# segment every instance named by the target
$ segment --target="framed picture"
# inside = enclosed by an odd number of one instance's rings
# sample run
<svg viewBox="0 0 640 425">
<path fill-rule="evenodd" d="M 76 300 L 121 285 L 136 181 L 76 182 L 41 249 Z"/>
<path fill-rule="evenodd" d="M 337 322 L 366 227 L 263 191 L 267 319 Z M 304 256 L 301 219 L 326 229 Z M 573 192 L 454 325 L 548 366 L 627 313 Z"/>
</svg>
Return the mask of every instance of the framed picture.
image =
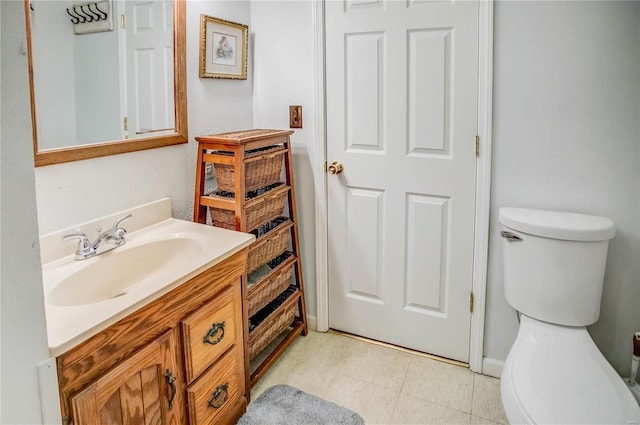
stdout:
<svg viewBox="0 0 640 425">
<path fill-rule="evenodd" d="M 248 26 L 201 14 L 200 69 L 199 74 L 200 78 L 247 79 L 247 60 Z"/>
</svg>

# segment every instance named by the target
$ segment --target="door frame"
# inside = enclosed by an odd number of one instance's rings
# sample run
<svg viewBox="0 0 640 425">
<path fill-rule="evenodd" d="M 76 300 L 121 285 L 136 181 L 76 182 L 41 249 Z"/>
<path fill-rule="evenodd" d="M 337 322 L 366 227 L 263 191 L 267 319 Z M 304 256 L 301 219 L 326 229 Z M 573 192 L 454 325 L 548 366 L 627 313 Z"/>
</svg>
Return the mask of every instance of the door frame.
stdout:
<svg viewBox="0 0 640 425">
<path fill-rule="evenodd" d="M 474 309 L 471 315 L 469 355 L 469 369 L 475 372 L 482 373 L 488 260 L 491 173 L 492 117 L 493 49 L 493 0 L 479 0 L 479 24 L 477 125 L 480 142 L 479 156 L 476 161 L 476 195 L 472 289 L 474 296 Z M 326 102 L 325 79 L 324 38 L 325 29 L 324 0 L 315 0 L 313 8 L 314 42 L 315 110 L 315 154 L 314 185 L 316 196 L 315 235 L 316 261 L 316 295 L 317 305 L 316 327 L 318 331 L 325 332 L 329 330 L 328 242 L 328 231 L 327 174 L 325 170 L 327 160 L 326 151 Z M 470 140 L 468 148 L 472 149 L 474 141 Z"/>
</svg>

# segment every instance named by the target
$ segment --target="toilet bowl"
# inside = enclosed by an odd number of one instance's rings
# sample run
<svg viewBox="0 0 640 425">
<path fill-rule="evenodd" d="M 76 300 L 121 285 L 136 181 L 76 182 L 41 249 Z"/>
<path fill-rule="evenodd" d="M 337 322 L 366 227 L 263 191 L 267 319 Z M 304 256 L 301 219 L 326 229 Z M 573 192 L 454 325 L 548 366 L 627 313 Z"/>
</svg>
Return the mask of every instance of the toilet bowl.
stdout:
<svg viewBox="0 0 640 425">
<path fill-rule="evenodd" d="M 518 335 L 503 368 L 501 379 L 501 390 L 504 409 L 511 424 L 623 424 L 640 423 L 640 409 L 624 382 L 600 352 L 584 327 L 568 327 L 550 324 L 522 315 Z"/>
<path fill-rule="evenodd" d="M 502 225 L 504 282 L 506 300 L 519 312 L 520 323 L 517 337 L 506 360 L 501 377 L 501 393 L 504 409 L 510 423 L 545 424 L 640 424 L 640 408 L 624 382 L 600 352 L 585 327 L 598 320 L 608 242 L 616 233 L 612 220 L 602 217 L 553 211 L 513 208 L 500 208 L 499 219 Z"/>
</svg>

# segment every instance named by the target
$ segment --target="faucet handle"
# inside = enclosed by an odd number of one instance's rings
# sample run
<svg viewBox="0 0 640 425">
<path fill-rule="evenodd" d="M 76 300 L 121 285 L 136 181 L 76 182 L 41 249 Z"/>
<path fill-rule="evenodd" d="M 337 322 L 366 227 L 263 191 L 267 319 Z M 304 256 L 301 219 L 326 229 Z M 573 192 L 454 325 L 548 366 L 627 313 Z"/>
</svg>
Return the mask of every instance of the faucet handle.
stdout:
<svg viewBox="0 0 640 425">
<path fill-rule="evenodd" d="M 75 256 L 76 259 L 85 259 L 94 256 L 96 251 L 91 242 L 83 232 L 73 233 L 67 234 L 63 236 L 63 241 L 66 241 L 78 239 L 78 244 Z"/>
<path fill-rule="evenodd" d="M 132 218 L 133 216 L 132 214 L 128 214 L 126 215 L 121 217 L 117 220 L 116 221 L 113 227 L 115 229 L 119 228 L 121 223 L 126 220 Z"/>
<path fill-rule="evenodd" d="M 79 232 L 75 232 L 77 233 L 72 233 L 64 235 L 63 236 L 63 241 L 73 240 L 77 239 L 79 240 L 79 244 L 86 245 L 91 245 L 91 244 L 87 237 L 85 233 Z"/>
<path fill-rule="evenodd" d="M 126 229 L 120 226 L 122 222 L 130 218 L 132 218 L 132 214 L 129 214 L 119 218 L 115 223 L 113 227 L 113 232 L 112 239 L 114 243 L 118 246 L 124 245 L 125 241 L 124 236 L 127 231 Z"/>
<path fill-rule="evenodd" d="M 126 229 L 125 229 L 121 227 L 118 227 L 113 229 L 113 234 L 111 238 L 113 242 L 116 246 L 120 246 L 124 244 L 125 242 L 125 237 Z"/>
</svg>

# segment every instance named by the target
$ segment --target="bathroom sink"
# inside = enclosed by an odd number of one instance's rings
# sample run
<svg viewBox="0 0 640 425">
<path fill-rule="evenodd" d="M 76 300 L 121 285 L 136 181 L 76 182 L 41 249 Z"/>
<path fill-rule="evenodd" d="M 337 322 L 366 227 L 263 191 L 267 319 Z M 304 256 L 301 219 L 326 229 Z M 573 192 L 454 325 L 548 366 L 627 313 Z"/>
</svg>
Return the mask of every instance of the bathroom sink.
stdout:
<svg viewBox="0 0 640 425">
<path fill-rule="evenodd" d="M 127 295 L 147 285 L 152 284 L 167 273 L 172 268 L 186 266 L 202 249 L 202 245 L 196 240 L 184 238 L 163 239 L 141 244 L 128 249 L 127 245 L 94 258 L 91 263 L 73 273 L 55 286 L 49 294 L 47 300 L 51 305 L 62 306 L 71 306 L 96 303 Z"/>
<path fill-rule="evenodd" d="M 253 235 L 173 218 L 168 197 L 158 201 L 56 232 L 41 237 L 42 274 L 48 339 L 50 355 L 55 357 L 82 342 L 121 319 L 168 293 L 211 267 L 250 245 L 256 239 Z M 95 233 L 95 229 L 111 226 L 117 218 L 132 212 L 133 218 L 127 222 L 126 244 L 84 260 L 75 260 L 76 243 L 62 241 L 64 234 L 79 232 L 87 234 Z"/>
</svg>

